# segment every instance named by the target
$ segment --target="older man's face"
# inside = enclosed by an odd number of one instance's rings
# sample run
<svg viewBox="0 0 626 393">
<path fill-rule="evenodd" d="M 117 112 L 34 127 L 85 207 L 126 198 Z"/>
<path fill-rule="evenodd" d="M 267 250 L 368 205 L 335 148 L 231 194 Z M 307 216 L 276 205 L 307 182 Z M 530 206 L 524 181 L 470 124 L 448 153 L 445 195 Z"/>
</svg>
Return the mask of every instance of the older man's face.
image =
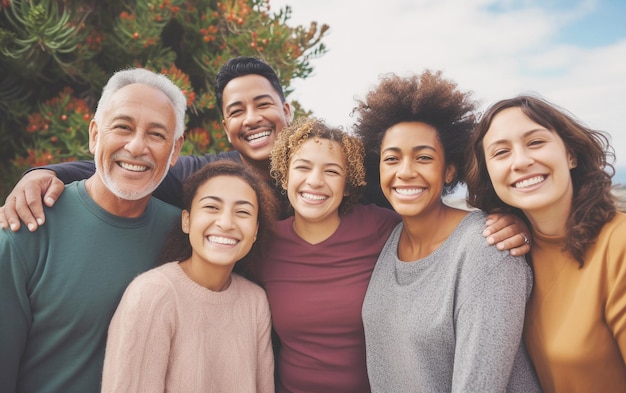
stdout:
<svg viewBox="0 0 626 393">
<path fill-rule="evenodd" d="M 115 92 L 104 111 L 101 124 L 92 121 L 90 128 L 90 149 L 94 153 L 97 172 L 104 185 L 118 198 L 129 200 L 138 200 L 150 195 L 164 178 L 169 167 L 174 164 L 178 156 L 183 139 L 175 140 L 175 114 L 173 105 L 166 95 L 158 89 L 142 84 L 131 84 Z"/>
</svg>

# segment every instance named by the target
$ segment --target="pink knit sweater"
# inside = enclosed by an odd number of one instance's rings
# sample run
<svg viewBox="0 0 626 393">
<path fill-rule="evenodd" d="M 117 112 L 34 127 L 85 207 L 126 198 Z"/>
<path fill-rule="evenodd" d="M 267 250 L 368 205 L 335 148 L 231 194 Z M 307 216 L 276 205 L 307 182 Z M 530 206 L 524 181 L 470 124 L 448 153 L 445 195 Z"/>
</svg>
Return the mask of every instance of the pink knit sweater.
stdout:
<svg viewBox="0 0 626 393">
<path fill-rule="evenodd" d="M 102 392 L 274 392 L 273 368 L 274 364 L 270 340 L 270 312 L 265 292 L 258 286 L 233 273 L 230 287 L 222 292 L 213 292 L 199 285 L 188 278 L 177 262 L 171 262 L 142 274 L 133 281 L 126 290 L 109 327 L 103 374 Z"/>
</svg>

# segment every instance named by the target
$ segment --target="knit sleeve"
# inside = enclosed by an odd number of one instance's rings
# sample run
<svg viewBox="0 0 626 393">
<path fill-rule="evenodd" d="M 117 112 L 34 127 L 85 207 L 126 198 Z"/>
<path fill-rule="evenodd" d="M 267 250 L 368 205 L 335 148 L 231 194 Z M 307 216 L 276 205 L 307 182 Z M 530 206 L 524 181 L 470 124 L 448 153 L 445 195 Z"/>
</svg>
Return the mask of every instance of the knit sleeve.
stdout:
<svg viewBox="0 0 626 393">
<path fill-rule="evenodd" d="M 464 284 L 468 289 L 463 291 L 463 296 L 455 318 L 456 341 L 454 358 L 452 392 L 502 392 L 506 390 L 516 357 L 521 356 L 521 341 L 525 311 L 525 305 L 532 279 L 530 269 L 521 258 L 510 257 L 507 253 L 495 251 L 489 254 L 476 255 L 471 262 L 479 265 L 481 258 L 497 258 L 487 271 L 480 269 Z M 534 381 L 534 374 L 527 375 L 529 381 Z M 533 391 L 529 388 L 520 391 Z M 531 373 L 530 366 L 527 371 Z"/>
<path fill-rule="evenodd" d="M 605 250 L 608 268 L 607 271 L 607 278 L 608 284 L 606 306 L 605 312 L 607 324 L 613 335 L 621 353 L 622 359 L 626 360 L 626 244 L 624 241 L 624 235 L 626 232 L 626 220 L 622 220 L 620 225 L 616 226 Z"/>
<path fill-rule="evenodd" d="M 165 391 L 165 384 L 171 341 L 173 335 L 175 314 L 173 295 L 168 293 L 167 286 L 160 283 L 149 273 L 134 280 L 126 290 L 110 324 L 108 334 L 103 371 L 102 392 L 157 392 L 161 393 Z"/>
<path fill-rule="evenodd" d="M 273 393 L 275 389 L 274 380 L 274 362 L 273 351 L 271 341 L 271 321 L 269 304 L 264 291 L 263 291 L 260 302 L 258 323 L 257 362 L 257 387 L 256 391 L 259 393 Z"/>
</svg>

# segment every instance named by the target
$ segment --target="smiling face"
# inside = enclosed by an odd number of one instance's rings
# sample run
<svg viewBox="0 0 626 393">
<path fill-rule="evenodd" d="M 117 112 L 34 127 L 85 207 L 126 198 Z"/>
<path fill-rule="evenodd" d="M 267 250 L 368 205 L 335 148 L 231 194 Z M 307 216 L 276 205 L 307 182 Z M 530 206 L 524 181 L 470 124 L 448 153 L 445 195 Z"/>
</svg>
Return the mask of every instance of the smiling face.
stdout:
<svg viewBox="0 0 626 393">
<path fill-rule="evenodd" d="M 291 109 L 289 103 L 282 103 L 279 95 L 268 80 L 261 75 L 251 74 L 233 79 L 226 85 L 223 91 L 223 111 L 224 117 L 223 124 L 229 141 L 247 163 L 263 162 L 267 171 L 267 162 L 277 135 L 291 121 Z"/>
<path fill-rule="evenodd" d="M 556 132 L 547 129 L 528 118 L 518 107 L 501 110 L 493 119 L 483 139 L 483 146 L 487 167 L 494 189 L 503 202 L 523 210 L 526 215 L 531 217 L 536 214 L 569 211 L 573 194 L 570 170 L 575 165 L 562 140 Z"/>
<path fill-rule="evenodd" d="M 289 163 L 286 187 L 288 198 L 295 211 L 297 223 L 327 223 L 331 226 L 339 224 L 339 207 L 346 193 L 346 159 L 339 143 L 331 140 L 314 137 L 303 142 L 299 148 L 294 153 Z"/>
<path fill-rule="evenodd" d="M 182 217 L 182 230 L 189 235 L 189 240 L 193 249 L 191 258 L 192 262 L 197 261 L 219 266 L 233 266 L 249 252 L 255 240 L 258 229 L 258 220 L 259 208 L 256 193 L 247 182 L 238 177 L 232 176 L 217 176 L 208 180 L 199 187 L 193 199 L 190 211 L 183 210 Z"/>
<path fill-rule="evenodd" d="M 110 199 L 137 200 L 149 197 L 166 175 L 169 167 L 175 163 L 184 139 L 175 140 L 175 112 L 172 104 L 166 95 L 158 89 L 142 84 L 130 84 L 114 93 L 103 113 L 101 125 L 92 120 L 90 127 L 90 149 L 94 154 L 97 176 L 93 178 L 101 194 L 93 197 L 104 200 L 107 194 L 112 194 Z M 105 187 L 100 187 L 100 182 Z"/>
<path fill-rule="evenodd" d="M 390 127 L 386 132 L 381 143 L 380 174 L 380 180 L 382 191 L 396 212 L 404 217 L 423 215 L 441 204 L 441 198 L 445 182 L 454 178 L 454 166 L 446 165 L 444 149 L 438 138 L 436 129 L 426 123 L 418 122 L 403 122 Z"/>
</svg>

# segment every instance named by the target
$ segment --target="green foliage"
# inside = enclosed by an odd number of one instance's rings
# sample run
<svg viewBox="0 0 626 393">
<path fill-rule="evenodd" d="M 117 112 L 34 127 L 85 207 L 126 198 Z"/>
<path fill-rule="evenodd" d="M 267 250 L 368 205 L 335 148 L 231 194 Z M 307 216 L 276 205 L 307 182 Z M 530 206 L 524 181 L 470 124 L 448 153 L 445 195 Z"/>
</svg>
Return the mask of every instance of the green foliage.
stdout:
<svg viewBox="0 0 626 393">
<path fill-rule="evenodd" d="M 230 149 L 221 126 L 221 118 L 215 106 L 214 79 L 221 65 L 229 58 L 240 55 L 261 57 L 275 68 L 288 96 L 293 78 L 307 78 L 312 72 L 311 59 L 323 54 L 326 50 L 321 40 L 329 27 L 312 22 L 309 26 L 289 26 L 291 7 L 272 11 L 268 0 L 233 0 L 227 1 L 203 0 L 137 0 L 115 1 L 61 0 L 0 0 L 0 169 L 2 173 L 0 188 L 0 204 L 19 174 L 28 167 L 78 159 L 92 159 L 88 147 L 88 127 L 103 85 L 115 71 L 132 66 L 145 67 L 168 75 L 184 92 L 188 101 L 188 118 L 184 154 L 215 152 Z M 294 103 L 301 113 L 305 112 L 298 103 Z"/>
</svg>

